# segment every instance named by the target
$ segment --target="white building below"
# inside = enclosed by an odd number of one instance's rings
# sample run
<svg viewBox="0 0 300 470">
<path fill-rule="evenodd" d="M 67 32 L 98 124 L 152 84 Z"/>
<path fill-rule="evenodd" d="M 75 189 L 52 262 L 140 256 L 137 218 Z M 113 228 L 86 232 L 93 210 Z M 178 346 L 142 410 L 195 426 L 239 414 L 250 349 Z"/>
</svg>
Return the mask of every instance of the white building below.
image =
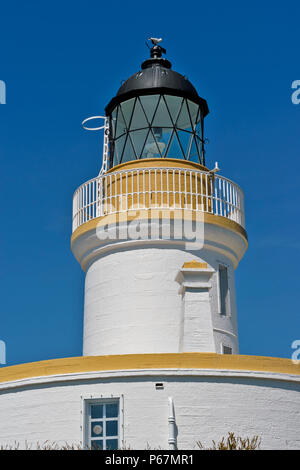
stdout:
<svg viewBox="0 0 300 470">
<path fill-rule="evenodd" d="M 169 397 L 174 401 L 176 438 L 178 449 L 197 449 L 197 440 L 207 447 L 233 430 L 236 435 L 252 437 L 257 434 L 262 438 L 262 449 L 299 449 L 300 368 L 287 359 L 198 353 L 133 355 L 86 357 L 52 360 L 9 367 L 0 370 L 0 445 L 14 445 L 16 440 L 23 448 L 26 442 L 34 448 L 36 444 L 51 441 L 63 446 L 66 442 L 71 445 L 89 446 L 95 441 L 108 444 L 117 439 L 119 448 L 144 449 L 170 448 L 169 411 Z M 103 415 L 103 404 L 107 404 L 106 419 Z M 95 419 L 91 418 L 91 405 L 96 405 L 93 409 Z"/>
</svg>

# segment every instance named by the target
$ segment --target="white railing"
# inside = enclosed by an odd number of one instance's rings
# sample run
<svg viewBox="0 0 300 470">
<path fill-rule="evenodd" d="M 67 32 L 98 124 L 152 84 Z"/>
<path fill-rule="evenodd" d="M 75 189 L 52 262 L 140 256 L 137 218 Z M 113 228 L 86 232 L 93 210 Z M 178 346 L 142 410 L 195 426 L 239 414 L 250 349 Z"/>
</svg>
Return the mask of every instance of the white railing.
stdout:
<svg viewBox="0 0 300 470">
<path fill-rule="evenodd" d="M 245 226 L 244 213 L 244 198 L 242 190 L 237 185 L 226 178 L 208 172 L 189 169 L 157 167 L 158 168 L 147 168 L 133 169 L 109 173 L 90 180 L 82 185 L 75 191 L 73 199 L 73 231 L 83 224 L 98 217 L 110 214 L 125 212 L 129 210 L 154 209 L 189 209 L 195 211 L 206 212 L 233 220 L 243 227 Z"/>
</svg>

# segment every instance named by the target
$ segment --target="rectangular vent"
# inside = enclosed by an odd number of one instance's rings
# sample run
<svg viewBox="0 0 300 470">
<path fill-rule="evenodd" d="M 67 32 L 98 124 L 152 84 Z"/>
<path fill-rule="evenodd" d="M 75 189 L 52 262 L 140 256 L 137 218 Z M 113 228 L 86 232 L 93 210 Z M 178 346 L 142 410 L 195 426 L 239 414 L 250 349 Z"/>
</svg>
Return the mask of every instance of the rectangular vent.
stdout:
<svg viewBox="0 0 300 470">
<path fill-rule="evenodd" d="M 156 390 L 164 389 L 164 384 L 162 383 L 156 383 L 155 386 Z"/>
</svg>

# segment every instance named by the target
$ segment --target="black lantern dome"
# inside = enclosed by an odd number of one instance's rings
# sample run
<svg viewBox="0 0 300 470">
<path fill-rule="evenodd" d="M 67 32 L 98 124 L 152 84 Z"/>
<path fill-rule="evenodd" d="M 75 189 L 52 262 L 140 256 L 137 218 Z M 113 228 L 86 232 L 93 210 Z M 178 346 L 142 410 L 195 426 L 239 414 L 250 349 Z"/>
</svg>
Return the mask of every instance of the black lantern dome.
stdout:
<svg viewBox="0 0 300 470">
<path fill-rule="evenodd" d="M 172 158 L 190 160 L 205 165 L 204 154 L 203 120 L 209 111 L 206 101 L 199 96 L 196 90 L 187 78 L 171 69 L 171 63 L 161 55 L 167 51 L 152 40 L 154 45 L 151 49 L 151 57 L 142 63 L 142 69 L 133 75 L 122 84 L 117 94 L 106 107 L 106 114 L 110 119 L 110 167 L 136 159 L 149 158 Z"/>
</svg>

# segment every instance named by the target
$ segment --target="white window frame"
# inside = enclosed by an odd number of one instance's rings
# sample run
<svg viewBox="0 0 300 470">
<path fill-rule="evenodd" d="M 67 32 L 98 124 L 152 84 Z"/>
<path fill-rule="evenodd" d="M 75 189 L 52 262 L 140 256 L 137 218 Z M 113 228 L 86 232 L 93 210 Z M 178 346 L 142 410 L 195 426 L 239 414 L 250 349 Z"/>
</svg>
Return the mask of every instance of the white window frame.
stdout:
<svg viewBox="0 0 300 470">
<path fill-rule="evenodd" d="M 81 398 L 81 426 L 80 424 L 82 439 L 82 446 L 84 450 L 90 448 L 89 425 L 90 424 L 88 411 L 91 404 L 104 404 L 119 401 L 118 433 L 118 449 L 122 449 L 124 445 L 124 395 L 112 395 L 108 396 L 106 395 L 92 394 L 82 395 Z"/>
<path fill-rule="evenodd" d="M 217 260 L 218 266 L 216 273 L 217 279 L 217 288 L 218 308 L 218 314 L 222 317 L 230 317 L 231 315 L 231 297 L 230 284 L 229 265 L 221 261 Z M 220 266 L 226 267 L 227 271 L 228 292 L 227 298 L 226 313 L 222 313 L 221 295 L 220 276 Z"/>
</svg>

